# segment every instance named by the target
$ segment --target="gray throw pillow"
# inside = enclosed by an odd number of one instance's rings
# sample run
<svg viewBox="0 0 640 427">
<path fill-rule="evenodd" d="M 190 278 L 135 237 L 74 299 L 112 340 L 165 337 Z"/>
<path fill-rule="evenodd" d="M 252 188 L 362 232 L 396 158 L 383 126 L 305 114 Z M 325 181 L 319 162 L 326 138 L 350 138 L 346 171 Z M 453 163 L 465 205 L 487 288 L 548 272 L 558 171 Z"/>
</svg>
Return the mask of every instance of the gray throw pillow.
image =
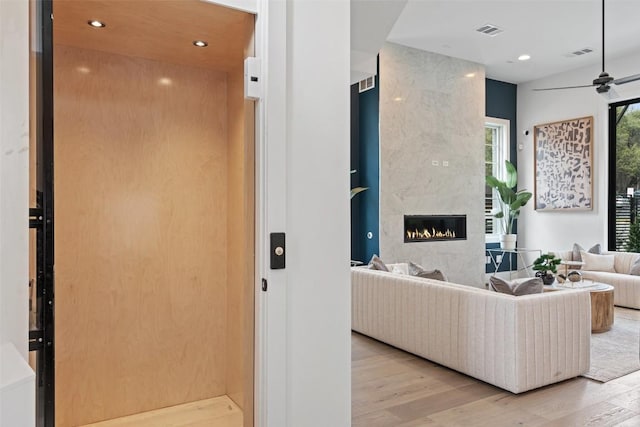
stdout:
<svg viewBox="0 0 640 427">
<path fill-rule="evenodd" d="M 368 265 L 369 269 L 389 272 L 390 271 L 384 262 L 375 254 L 374 254 L 371 259 Z"/>
<path fill-rule="evenodd" d="M 408 266 L 409 275 L 418 277 L 431 279 L 443 281 L 447 281 L 447 279 L 443 272 L 437 269 L 431 270 L 427 270 L 423 267 L 419 265 L 409 261 Z"/>
<path fill-rule="evenodd" d="M 440 270 L 436 269 L 435 269 L 431 271 L 424 271 L 419 273 L 414 276 L 417 277 L 430 279 L 442 281 L 447 281 L 445 276 L 444 275 Z"/>
<path fill-rule="evenodd" d="M 516 296 L 541 293 L 543 292 L 543 282 L 541 278 L 535 277 L 537 278 L 518 279 L 511 281 L 504 280 L 494 276 L 491 276 L 490 281 L 491 289 L 497 292 L 503 293 Z"/>
<path fill-rule="evenodd" d="M 573 253 L 572 260 L 575 261 L 581 262 L 583 261 L 581 256 L 580 251 L 584 251 L 586 250 L 579 245 L 580 244 L 574 243 L 572 251 Z M 586 252 L 594 254 L 602 254 L 601 248 L 601 244 L 597 244 L 593 246 L 588 250 Z"/>
<path fill-rule="evenodd" d="M 630 275 L 633 275 L 640 276 L 640 256 L 638 256 L 631 266 L 629 272 Z"/>
</svg>

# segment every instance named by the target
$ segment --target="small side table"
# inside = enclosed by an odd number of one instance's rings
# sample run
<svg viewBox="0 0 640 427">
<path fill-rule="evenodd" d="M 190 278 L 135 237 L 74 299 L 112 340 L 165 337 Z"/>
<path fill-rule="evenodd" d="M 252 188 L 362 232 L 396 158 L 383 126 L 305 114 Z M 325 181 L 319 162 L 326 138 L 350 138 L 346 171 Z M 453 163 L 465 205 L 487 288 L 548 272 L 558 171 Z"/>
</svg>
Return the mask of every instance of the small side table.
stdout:
<svg viewBox="0 0 640 427">
<path fill-rule="evenodd" d="M 592 316 L 592 332 L 597 333 L 608 331 L 614 323 L 614 290 L 613 286 L 602 284 L 597 284 L 599 285 L 589 289 L 591 298 Z"/>
<path fill-rule="evenodd" d="M 515 269 L 516 273 L 523 271 L 528 277 L 532 277 L 529 271 L 533 264 L 526 261 L 525 254 L 531 254 L 536 257 L 538 257 L 542 254 L 542 250 L 538 249 L 515 248 L 514 249 L 490 248 L 485 250 L 488 254 L 494 267 L 494 275 L 498 273 L 501 265 L 505 262 L 505 258 L 508 259 L 510 279 L 514 271 L 513 267 L 511 254 L 515 254 L 517 259 Z M 518 260 L 520 261 L 521 267 L 518 267 Z"/>
<path fill-rule="evenodd" d="M 569 266 L 573 269 L 584 266 L 585 263 L 581 261 L 563 260 L 560 263 L 561 266 L 562 264 L 565 268 L 565 273 L 564 271 L 565 276 L 567 276 L 569 271 Z"/>
</svg>

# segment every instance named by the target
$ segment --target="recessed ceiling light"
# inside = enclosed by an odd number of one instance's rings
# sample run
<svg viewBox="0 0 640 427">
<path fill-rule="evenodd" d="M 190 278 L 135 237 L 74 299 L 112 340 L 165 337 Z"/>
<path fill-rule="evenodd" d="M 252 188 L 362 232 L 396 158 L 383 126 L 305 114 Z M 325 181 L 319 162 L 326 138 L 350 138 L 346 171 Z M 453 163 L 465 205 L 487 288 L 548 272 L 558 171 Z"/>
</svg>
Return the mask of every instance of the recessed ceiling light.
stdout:
<svg viewBox="0 0 640 427">
<path fill-rule="evenodd" d="M 475 77 L 475 73 L 469 73 L 464 75 L 466 76 L 464 77 L 470 78 Z"/>
<path fill-rule="evenodd" d="M 208 43 L 206 41 L 200 40 L 195 40 L 194 42 L 193 40 L 193 45 L 197 47 L 204 47 L 208 46 Z"/>
<path fill-rule="evenodd" d="M 398 96 L 399 97 L 394 97 L 393 100 L 397 102 L 399 102 L 403 100 L 403 98 Z"/>
<path fill-rule="evenodd" d="M 104 22 L 97 20 L 89 20 L 88 23 L 91 26 L 95 28 L 102 28 L 106 27 L 106 24 Z"/>
<path fill-rule="evenodd" d="M 169 86 L 172 84 L 172 80 L 171 79 L 166 77 L 161 77 L 163 78 L 158 79 L 158 84 L 164 86 Z"/>
<path fill-rule="evenodd" d="M 88 67 L 84 66 L 79 66 L 75 68 L 79 73 L 86 74 L 90 73 L 91 70 Z"/>
<path fill-rule="evenodd" d="M 518 58 L 519 61 L 525 61 L 530 59 L 531 58 L 530 55 L 526 54 L 522 54 L 524 55 L 520 55 Z"/>
</svg>

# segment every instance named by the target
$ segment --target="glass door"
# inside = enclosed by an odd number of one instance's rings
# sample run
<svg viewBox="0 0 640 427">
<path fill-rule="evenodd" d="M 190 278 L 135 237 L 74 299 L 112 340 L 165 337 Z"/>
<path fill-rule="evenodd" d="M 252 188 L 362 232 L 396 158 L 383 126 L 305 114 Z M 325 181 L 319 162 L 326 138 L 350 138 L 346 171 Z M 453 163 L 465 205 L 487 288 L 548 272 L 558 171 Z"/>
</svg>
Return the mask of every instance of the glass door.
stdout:
<svg viewBox="0 0 640 427">
<path fill-rule="evenodd" d="M 640 252 L 640 220 L 638 216 L 640 205 L 637 201 L 640 197 L 640 99 L 634 99 L 611 104 L 609 108 L 609 234 L 609 250 L 636 252 Z"/>
<path fill-rule="evenodd" d="M 36 373 L 36 423 L 38 427 L 54 427 L 54 389 L 55 385 L 54 366 L 54 315 L 53 208 L 53 87 L 52 0 L 31 0 L 30 5 L 30 23 L 31 29 L 30 52 L 30 202 L 29 217 L 30 237 L 29 324 L 30 322 L 29 339 L 30 362 Z"/>
</svg>

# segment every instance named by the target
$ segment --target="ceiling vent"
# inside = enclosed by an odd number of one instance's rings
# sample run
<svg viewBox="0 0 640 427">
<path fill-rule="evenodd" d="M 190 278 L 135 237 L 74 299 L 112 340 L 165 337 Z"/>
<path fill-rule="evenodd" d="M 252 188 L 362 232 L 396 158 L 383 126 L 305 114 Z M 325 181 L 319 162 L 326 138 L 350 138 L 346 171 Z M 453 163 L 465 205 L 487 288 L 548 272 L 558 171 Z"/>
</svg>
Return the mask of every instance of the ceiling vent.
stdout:
<svg viewBox="0 0 640 427">
<path fill-rule="evenodd" d="M 372 76 L 367 78 L 360 81 L 359 84 L 359 93 L 361 93 L 371 89 L 375 87 L 375 80 L 374 76 Z"/>
<path fill-rule="evenodd" d="M 486 24 L 476 29 L 476 31 L 481 33 L 492 37 L 497 35 L 503 32 L 504 30 L 494 25 L 490 24 Z"/>
<path fill-rule="evenodd" d="M 572 57 L 581 56 L 586 54 L 591 53 L 595 50 L 594 49 L 587 47 L 582 49 L 571 52 L 565 55 L 567 57 Z"/>
</svg>

